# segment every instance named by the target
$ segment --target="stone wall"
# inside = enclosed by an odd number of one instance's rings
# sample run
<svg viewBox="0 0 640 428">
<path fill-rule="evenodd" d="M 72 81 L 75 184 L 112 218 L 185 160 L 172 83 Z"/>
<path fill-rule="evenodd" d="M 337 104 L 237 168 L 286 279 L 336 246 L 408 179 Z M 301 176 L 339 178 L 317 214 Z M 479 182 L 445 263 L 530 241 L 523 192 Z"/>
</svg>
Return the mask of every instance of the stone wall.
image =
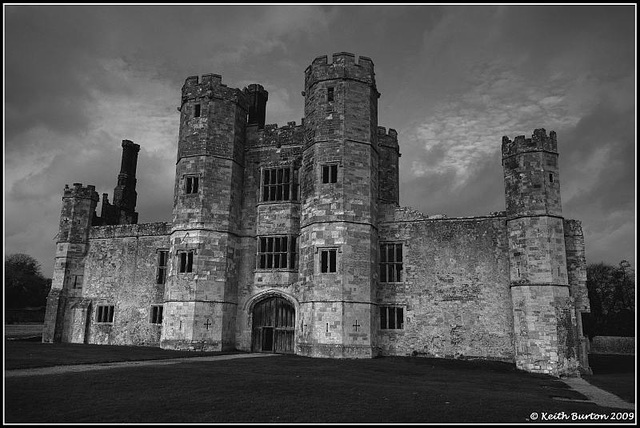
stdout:
<svg viewBox="0 0 640 428">
<path fill-rule="evenodd" d="M 380 223 L 380 242 L 403 243 L 403 281 L 399 283 L 380 283 L 377 289 L 376 303 L 380 306 L 395 305 L 404 308 L 405 324 L 402 330 L 378 330 L 382 355 L 423 355 L 435 357 L 477 357 L 509 361 L 513 361 L 513 322 L 509 282 L 508 247 L 505 218 L 501 216 L 488 217 L 384 221 Z M 406 217 L 406 210 L 397 209 L 398 219 Z"/>
<path fill-rule="evenodd" d="M 151 324 L 151 305 L 163 305 L 164 297 L 164 285 L 156 283 L 158 249 L 169 249 L 170 223 L 152 223 L 148 224 L 94 227 L 90 229 L 89 249 L 85 262 L 85 285 L 83 291 L 83 298 L 91 301 L 88 317 L 89 325 L 86 331 L 85 343 L 121 345 L 143 345 L 158 346 L 161 332 L 161 324 Z M 97 308 L 101 305 L 115 305 L 113 323 L 97 323 Z"/>
</svg>

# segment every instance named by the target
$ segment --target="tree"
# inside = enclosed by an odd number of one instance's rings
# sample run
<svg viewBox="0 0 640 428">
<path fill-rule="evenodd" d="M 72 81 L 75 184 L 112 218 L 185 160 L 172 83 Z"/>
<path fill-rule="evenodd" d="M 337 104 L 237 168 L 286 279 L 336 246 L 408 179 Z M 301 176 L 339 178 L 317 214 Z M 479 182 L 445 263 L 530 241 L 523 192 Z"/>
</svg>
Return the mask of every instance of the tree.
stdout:
<svg viewBox="0 0 640 428">
<path fill-rule="evenodd" d="M 51 280 L 46 278 L 42 275 L 39 262 L 31 256 L 19 253 L 9 255 L 5 257 L 5 303 L 7 308 L 40 307 L 46 305 L 46 298 L 51 285 Z"/>
<path fill-rule="evenodd" d="M 597 335 L 616 336 L 635 336 L 635 272 L 627 261 L 623 259 L 617 267 L 603 263 L 591 264 L 587 265 L 587 285 L 591 308 L 591 313 L 584 326 L 585 333 L 590 337 Z"/>
</svg>

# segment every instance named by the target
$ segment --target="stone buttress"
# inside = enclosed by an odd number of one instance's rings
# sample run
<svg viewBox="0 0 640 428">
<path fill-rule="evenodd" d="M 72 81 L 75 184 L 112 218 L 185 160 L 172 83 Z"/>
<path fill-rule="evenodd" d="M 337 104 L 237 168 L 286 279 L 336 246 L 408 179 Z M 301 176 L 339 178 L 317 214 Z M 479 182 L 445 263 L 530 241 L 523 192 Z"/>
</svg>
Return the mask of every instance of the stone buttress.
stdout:
<svg viewBox="0 0 640 428">
<path fill-rule="evenodd" d="M 504 172 L 506 203 L 506 217 L 509 248 L 510 282 L 514 316 L 515 360 L 517 367 L 526 371 L 550 374 L 555 376 L 575 374 L 579 365 L 577 323 L 574 303 L 568 280 L 564 225 L 562 214 L 556 133 L 552 131 L 548 137 L 544 129 L 536 129 L 530 139 L 520 135 L 513 141 L 503 136 L 502 145 L 502 160 Z"/>
<path fill-rule="evenodd" d="M 247 105 L 245 95 L 239 90 L 222 85 L 220 75 L 208 74 L 199 80 L 197 76 L 187 78 L 182 90 L 181 114 L 174 194 L 173 225 L 170 241 L 169 270 L 166 286 L 161 347 L 169 349 L 220 350 L 235 349 L 235 323 L 237 300 L 237 265 L 238 233 L 244 169 L 244 149 L 247 120 Z"/>
<path fill-rule="evenodd" d="M 301 281 L 298 354 L 319 357 L 372 357 L 374 352 L 376 310 L 373 303 L 374 284 L 377 277 L 377 214 L 378 192 L 377 102 L 379 95 L 376 87 L 372 60 L 361 56 L 357 62 L 351 53 L 336 53 L 330 65 L 326 56 L 317 57 L 305 71 L 305 137 L 301 173 L 300 276 Z"/>
<path fill-rule="evenodd" d="M 73 187 L 65 186 L 62 202 L 62 208 L 56 246 L 56 256 L 51 289 L 48 296 L 47 301 L 43 334 L 43 343 L 64 342 L 84 343 L 90 308 L 90 302 L 82 299 L 82 291 L 85 271 L 85 258 L 88 251 L 89 231 L 99 197 L 93 185 L 84 186 L 80 183 L 74 183 Z"/>
</svg>

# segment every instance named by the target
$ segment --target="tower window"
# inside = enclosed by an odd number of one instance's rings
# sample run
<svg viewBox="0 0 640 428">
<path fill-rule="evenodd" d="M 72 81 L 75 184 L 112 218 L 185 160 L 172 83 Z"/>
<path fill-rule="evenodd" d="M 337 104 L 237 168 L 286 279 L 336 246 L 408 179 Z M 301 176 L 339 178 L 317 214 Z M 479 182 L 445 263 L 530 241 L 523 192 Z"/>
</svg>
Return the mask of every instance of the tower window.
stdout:
<svg viewBox="0 0 640 428">
<path fill-rule="evenodd" d="M 164 284 L 166 280 L 167 263 L 168 257 L 168 250 L 159 250 L 158 253 L 157 263 L 157 267 L 156 284 Z"/>
<path fill-rule="evenodd" d="M 549 182 L 552 183 L 554 182 L 554 178 L 553 173 L 550 173 L 549 176 Z"/>
<path fill-rule="evenodd" d="M 322 168 L 322 183 L 336 183 L 337 181 L 338 165 L 323 165 Z"/>
<path fill-rule="evenodd" d="M 201 113 L 201 105 L 199 104 L 195 104 L 194 113 L 194 117 L 200 117 Z"/>
<path fill-rule="evenodd" d="M 276 269 L 289 268 L 293 269 L 295 267 L 296 247 L 296 237 L 281 236 L 277 237 L 260 237 L 258 251 L 258 269 Z"/>
<path fill-rule="evenodd" d="M 178 253 L 179 261 L 179 273 L 189 273 L 193 271 L 194 251 L 186 251 Z"/>
<path fill-rule="evenodd" d="M 96 321 L 99 323 L 112 323 L 114 315 L 114 305 L 101 305 L 97 307 L 97 317 Z"/>
<path fill-rule="evenodd" d="M 402 244 L 394 243 L 385 243 L 380 245 L 380 283 L 397 282 L 402 282 L 403 258 L 403 253 Z"/>
<path fill-rule="evenodd" d="M 199 177 L 195 176 L 187 176 L 185 179 L 185 192 L 188 194 L 193 194 L 198 193 L 199 183 Z"/>
<path fill-rule="evenodd" d="M 155 324 L 162 324 L 163 312 L 163 306 L 161 305 L 153 305 L 151 306 L 150 319 L 150 323 Z"/>
<path fill-rule="evenodd" d="M 383 306 L 380 309 L 380 320 L 381 324 L 380 328 L 383 330 L 390 329 L 404 329 L 403 307 Z"/>
<path fill-rule="evenodd" d="M 337 270 L 337 249 L 325 249 L 320 251 L 320 269 L 321 273 L 335 273 Z"/>
<path fill-rule="evenodd" d="M 333 102 L 334 100 L 334 89 L 335 88 L 331 87 L 327 89 L 327 101 L 329 102 Z"/>
<path fill-rule="evenodd" d="M 290 167 L 286 167 L 284 168 L 275 168 L 263 170 L 263 182 L 262 189 L 263 201 L 286 201 L 294 199 L 293 184 L 293 174 Z"/>
</svg>

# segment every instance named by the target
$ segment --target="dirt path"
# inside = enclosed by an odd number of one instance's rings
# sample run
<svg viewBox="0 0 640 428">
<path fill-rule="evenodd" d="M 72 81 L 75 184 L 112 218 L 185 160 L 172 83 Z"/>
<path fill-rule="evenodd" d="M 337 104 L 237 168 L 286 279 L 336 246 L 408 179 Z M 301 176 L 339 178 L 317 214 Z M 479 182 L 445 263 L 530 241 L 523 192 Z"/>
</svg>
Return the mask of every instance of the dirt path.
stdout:
<svg viewBox="0 0 640 428">
<path fill-rule="evenodd" d="M 104 363 L 69 365 L 65 365 L 49 367 L 26 369 L 5 370 L 5 378 L 25 376 L 36 376 L 57 374 L 75 373 L 96 370 L 101 370 L 137 366 L 135 367 L 158 365 L 167 365 L 185 362 L 205 362 L 234 359 L 243 358 L 259 358 L 276 356 L 280 354 L 268 354 L 255 353 L 251 354 L 239 354 L 201 357 L 194 357 L 154 360 L 132 361 Z"/>
</svg>

